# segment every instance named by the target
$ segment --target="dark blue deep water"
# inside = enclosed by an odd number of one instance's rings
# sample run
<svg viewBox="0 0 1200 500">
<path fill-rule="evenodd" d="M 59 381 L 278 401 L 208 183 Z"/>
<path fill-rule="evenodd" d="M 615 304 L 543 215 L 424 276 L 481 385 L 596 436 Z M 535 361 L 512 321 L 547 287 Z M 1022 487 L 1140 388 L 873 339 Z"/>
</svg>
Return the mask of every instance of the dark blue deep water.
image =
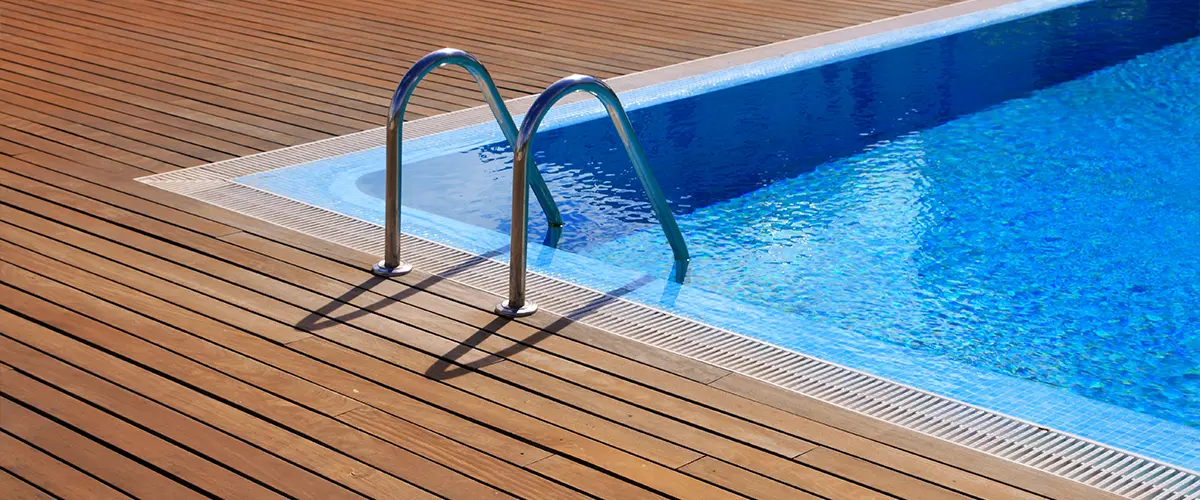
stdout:
<svg viewBox="0 0 1200 500">
<path fill-rule="evenodd" d="M 960 34 L 637 110 L 630 114 L 694 253 L 687 284 L 999 372 L 1062 387 L 1091 398 L 1200 428 L 1200 86 L 1199 6 L 1195 0 L 1098 0 Z M 561 248 L 662 278 L 669 271 L 669 252 L 609 122 L 591 121 L 547 132 L 537 137 L 538 162 L 569 223 Z M 407 165 L 404 204 L 490 229 L 508 231 L 509 148 L 495 145 Z M 382 185 L 382 171 L 359 178 L 360 189 L 378 195 Z M 539 240 L 540 214 L 532 203 L 531 230 Z"/>
</svg>

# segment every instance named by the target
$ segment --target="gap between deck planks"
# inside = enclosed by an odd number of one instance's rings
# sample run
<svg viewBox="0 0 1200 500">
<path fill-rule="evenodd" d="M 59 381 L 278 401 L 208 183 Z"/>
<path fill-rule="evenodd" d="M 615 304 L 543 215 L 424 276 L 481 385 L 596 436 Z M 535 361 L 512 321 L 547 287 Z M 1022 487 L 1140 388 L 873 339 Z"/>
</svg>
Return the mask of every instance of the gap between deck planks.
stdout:
<svg viewBox="0 0 1200 500">
<path fill-rule="evenodd" d="M 746 2 L 734 6 L 714 0 L 628 0 L 531 3 L 512 0 L 472 0 L 393 3 L 373 0 L 187 1 L 0 1 L 0 281 L 0 408 L 7 412 L 0 443 L 15 450 L 0 463 L 0 485 L 30 496 L 145 497 L 152 490 L 237 497 L 571 497 L 585 494 L 608 498 L 751 496 L 755 497 L 1104 498 L 1094 490 L 886 424 L 550 315 L 503 322 L 490 313 L 494 296 L 418 272 L 397 280 L 378 280 L 365 272 L 366 256 L 134 182 L 133 178 L 371 127 L 404 67 L 428 50 L 451 44 L 476 52 L 490 66 L 506 98 L 534 92 L 559 76 L 580 71 L 607 77 L 951 3 L 947 0 Z M 409 116 L 426 116 L 477 104 L 477 90 L 465 72 L 438 72 L 423 86 Z"/>
</svg>

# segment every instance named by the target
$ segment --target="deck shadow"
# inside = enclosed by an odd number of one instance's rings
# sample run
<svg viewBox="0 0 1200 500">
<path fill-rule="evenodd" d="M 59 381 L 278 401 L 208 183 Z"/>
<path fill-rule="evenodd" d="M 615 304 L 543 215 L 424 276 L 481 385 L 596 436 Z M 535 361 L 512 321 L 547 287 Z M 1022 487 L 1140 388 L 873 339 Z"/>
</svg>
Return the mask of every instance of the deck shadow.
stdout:
<svg viewBox="0 0 1200 500">
<path fill-rule="evenodd" d="M 313 311 L 295 325 L 295 328 L 308 331 L 319 330 L 377 312 L 390 303 L 400 301 L 422 291 L 443 280 L 460 274 L 471 267 L 508 252 L 509 245 L 505 245 L 477 256 L 473 256 L 455 265 L 438 275 L 431 275 L 417 284 L 409 286 L 397 293 L 364 307 L 354 309 L 342 315 L 334 317 L 333 313 L 344 306 L 355 307 L 350 302 L 389 278 L 372 275 L 366 280 L 351 288 L 341 295 Z"/>
<path fill-rule="evenodd" d="M 448 380 L 503 361 L 558 332 L 569 324 L 590 315 L 603 306 L 652 282 L 653 277 L 643 276 L 638 279 L 612 290 L 568 313 L 531 335 L 512 344 L 496 353 L 491 353 L 480 359 L 464 363 L 458 361 L 513 319 L 498 316 L 447 352 L 441 355 L 425 373 L 427 377 L 437 380 Z M 507 252 L 509 247 L 506 245 L 477 256 L 473 256 L 438 275 L 432 275 L 418 283 L 363 307 L 357 307 L 345 314 L 334 316 L 335 312 L 345 306 L 355 307 L 350 302 L 389 278 L 377 276 L 372 276 L 309 314 L 294 326 L 299 330 L 314 331 L 326 328 L 377 312 L 388 305 L 413 295 L 441 281 L 462 273 L 472 266 Z"/>
<path fill-rule="evenodd" d="M 458 363 L 460 358 L 512 320 L 504 317 L 497 317 L 460 344 L 439 358 L 426 372 L 426 376 L 438 380 L 445 380 L 466 374 L 484 367 L 504 361 L 511 356 L 536 345 L 543 340 L 559 332 L 562 328 L 591 314 L 604 305 L 613 301 L 652 282 L 653 277 L 644 276 L 627 284 L 612 290 L 563 316 L 529 336 L 514 343 L 498 352 L 489 354 L 484 358 L 466 363 Z"/>
</svg>

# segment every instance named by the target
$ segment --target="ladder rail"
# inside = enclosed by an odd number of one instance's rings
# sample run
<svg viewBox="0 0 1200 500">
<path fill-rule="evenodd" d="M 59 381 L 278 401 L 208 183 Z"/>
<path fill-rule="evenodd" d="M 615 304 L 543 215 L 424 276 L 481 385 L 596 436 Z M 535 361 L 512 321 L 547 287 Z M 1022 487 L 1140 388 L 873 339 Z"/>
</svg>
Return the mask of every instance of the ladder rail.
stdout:
<svg viewBox="0 0 1200 500">
<path fill-rule="evenodd" d="M 571 75 L 552 84 L 537 98 L 523 120 L 514 149 L 514 158 L 512 196 L 513 201 L 510 248 L 509 298 L 495 308 L 499 315 L 511 317 L 527 316 L 535 312 L 538 306 L 526 298 L 526 290 L 528 210 L 527 193 L 530 188 L 526 172 L 537 174 L 537 169 L 530 159 L 531 144 L 539 126 L 552 106 L 567 95 L 576 92 L 586 92 L 594 96 L 605 106 L 632 163 L 636 174 L 650 200 L 652 209 L 669 242 L 675 262 L 675 280 L 682 283 L 690 257 L 685 241 L 661 189 L 651 169 L 622 104 L 614 91 L 600 79 L 584 75 Z"/>
<path fill-rule="evenodd" d="M 394 276 L 403 274 L 411 270 L 411 266 L 401 260 L 401 217 L 400 213 L 402 148 L 404 113 L 410 99 L 417 86 L 427 74 L 438 68 L 449 65 L 456 65 L 468 71 L 476 82 L 509 144 L 515 149 L 518 133 L 515 123 L 487 70 L 479 60 L 467 52 L 451 48 L 445 48 L 430 53 L 416 62 L 405 74 L 394 92 L 389 109 L 386 130 L 386 163 L 385 248 L 384 259 L 373 267 L 373 273 L 382 276 Z M 561 214 L 540 172 L 535 171 L 528 173 L 531 186 L 552 228 L 562 227 L 563 223 Z M 514 176 L 517 170 L 514 163 Z"/>
</svg>

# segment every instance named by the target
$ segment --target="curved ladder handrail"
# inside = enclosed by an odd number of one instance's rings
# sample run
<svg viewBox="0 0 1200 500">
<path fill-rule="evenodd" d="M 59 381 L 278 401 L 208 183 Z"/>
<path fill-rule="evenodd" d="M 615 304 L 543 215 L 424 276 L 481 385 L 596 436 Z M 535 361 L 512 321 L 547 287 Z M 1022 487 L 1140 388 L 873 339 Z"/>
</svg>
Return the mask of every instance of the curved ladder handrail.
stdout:
<svg viewBox="0 0 1200 500">
<path fill-rule="evenodd" d="M 615 125 L 640 181 L 650 201 L 654 213 L 659 221 L 671 247 L 676 264 L 676 280 L 682 282 L 690 257 L 681 232 L 648 163 L 626 113 L 615 92 L 601 80 L 585 75 L 572 75 L 553 83 L 536 99 L 522 122 L 514 150 L 513 198 L 510 255 L 509 298 L 495 308 L 498 314 L 511 317 L 526 316 L 536 311 L 537 305 L 526 300 L 526 238 L 528 219 L 527 192 L 529 188 L 524 172 L 537 172 L 536 166 L 530 167 L 529 162 L 531 142 L 540 124 L 552 106 L 566 95 L 580 91 L 588 92 L 601 101 Z"/>
<path fill-rule="evenodd" d="M 449 48 L 445 48 L 430 53 L 419 60 L 407 71 L 398 85 L 391 100 L 386 129 L 386 161 L 385 252 L 384 259 L 373 267 L 374 274 L 385 276 L 395 276 L 408 272 L 412 267 L 400 260 L 401 231 L 400 204 L 401 179 L 402 137 L 404 112 L 413 92 L 422 79 L 433 70 L 446 65 L 457 65 L 468 71 L 479 86 L 486 101 L 510 145 L 515 149 L 518 132 L 514 121 L 488 72 L 479 60 L 465 51 Z M 534 171 L 531 176 L 532 187 L 551 227 L 561 227 L 564 222 L 549 190 L 539 172 Z"/>
</svg>

